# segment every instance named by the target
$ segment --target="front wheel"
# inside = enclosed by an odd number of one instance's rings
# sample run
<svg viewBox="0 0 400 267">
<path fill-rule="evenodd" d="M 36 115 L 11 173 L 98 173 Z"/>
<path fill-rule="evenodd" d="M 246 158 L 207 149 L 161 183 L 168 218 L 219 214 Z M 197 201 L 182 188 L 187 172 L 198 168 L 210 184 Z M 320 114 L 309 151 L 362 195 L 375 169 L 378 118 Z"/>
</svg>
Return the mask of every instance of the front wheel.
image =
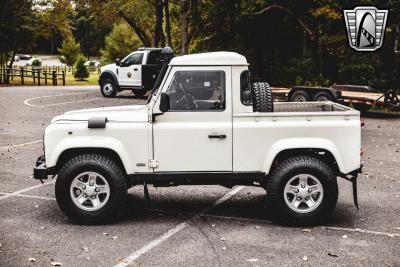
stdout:
<svg viewBox="0 0 400 267">
<path fill-rule="evenodd" d="M 324 219 L 332 212 L 336 205 L 338 196 L 338 187 L 336 177 L 330 167 L 319 159 L 309 156 L 296 156 L 288 159 L 279 164 L 272 172 L 269 178 L 266 189 L 270 207 L 277 212 L 276 214 L 281 221 L 292 224 L 308 224 L 315 223 Z"/>
<path fill-rule="evenodd" d="M 104 156 L 95 154 L 85 154 L 73 158 L 64 165 L 59 172 L 55 187 L 56 199 L 60 208 L 68 218 L 79 223 L 90 224 L 107 222 L 111 217 L 123 203 L 127 194 L 127 185 L 125 177 L 116 163 Z"/>
<path fill-rule="evenodd" d="M 117 92 L 117 89 L 115 83 L 112 79 L 106 79 L 101 82 L 101 92 L 104 97 L 112 97 L 116 96 Z"/>
</svg>

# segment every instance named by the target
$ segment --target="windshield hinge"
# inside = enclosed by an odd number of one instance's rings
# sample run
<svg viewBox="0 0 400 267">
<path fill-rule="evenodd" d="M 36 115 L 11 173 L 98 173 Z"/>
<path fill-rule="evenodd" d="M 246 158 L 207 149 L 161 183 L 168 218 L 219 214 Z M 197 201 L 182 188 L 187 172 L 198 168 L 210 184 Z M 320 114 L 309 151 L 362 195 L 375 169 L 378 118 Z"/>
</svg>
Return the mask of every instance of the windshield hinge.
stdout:
<svg viewBox="0 0 400 267">
<path fill-rule="evenodd" d="M 152 159 L 150 159 L 149 162 L 149 167 L 152 168 L 158 168 L 159 164 L 158 160 Z"/>
</svg>

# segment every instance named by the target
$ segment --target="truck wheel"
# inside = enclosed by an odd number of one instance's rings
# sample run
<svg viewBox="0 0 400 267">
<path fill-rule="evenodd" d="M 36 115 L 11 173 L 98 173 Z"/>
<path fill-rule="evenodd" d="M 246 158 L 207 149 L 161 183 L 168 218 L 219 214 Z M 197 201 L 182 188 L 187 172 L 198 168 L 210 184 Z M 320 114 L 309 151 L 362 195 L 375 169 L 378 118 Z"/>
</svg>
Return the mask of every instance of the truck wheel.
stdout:
<svg viewBox="0 0 400 267">
<path fill-rule="evenodd" d="M 268 83 L 258 82 L 252 84 L 252 93 L 253 111 L 256 112 L 273 112 L 273 100 L 271 88 Z"/>
<path fill-rule="evenodd" d="M 132 93 L 136 94 L 134 95 L 140 98 L 141 98 L 148 92 L 142 89 L 132 89 Z"/>
<path fill-rule="evenodd" d="M 267 194 L 271 208 L 276 211 L 278 219 L 291 224 L 310 224 L 315 223 L 324 219 L 332 212 L 336 205 L 338 196 L 338 187 L 336 177 L 330 167 L 323 162 L 316 158 L 308 156 L 297 156 L 288 159 L 279 164 L 272 172 L 266 186 Z"/>
<path fill-rule="evenodd" d="M 102 223 L 107 222 L 123 203 L 127 194 L 127 185 L 125 177 L 116 163 L 104 156 L 95 154 L 86 154 L 77 156 L 68 161 L 61 169 L 58 175 L 55 187 L 56 200 L 60 208 L 68 218 L 79 223 L 88 224 Z"/>
<path fill-rule="evenodd" d="M 368 112 L 371 107 L 371 105 L 369 105 L 362 103 L 354 103 L 352 104 L 355 109 L 359 111 L 360 111 L 361 114 L 364 115 Z"/>
<path fill-rule="evenodd" d="M 326 92 L 320 92 L 318 93 L 314 96 L 313 101 L 332 101 L 334 100 L 331 94 Z"/>
<path fill-rule="evenodd" d="M 303 90 L 296 90 L 291 96 L 290 101 L 293 102 L 305 102 L 310 101 L 310 97 L 308 93 L 309 92 L 307 92 Z"/>
<path fill-rule="evenodd" d="M 115 82 L 111 79 L 106 79 L 101 82 L 101 92 L 104 97 L 112 97 L 116 96 L 117 92 L 116 85 L 115 87 Z"/>
</svg>

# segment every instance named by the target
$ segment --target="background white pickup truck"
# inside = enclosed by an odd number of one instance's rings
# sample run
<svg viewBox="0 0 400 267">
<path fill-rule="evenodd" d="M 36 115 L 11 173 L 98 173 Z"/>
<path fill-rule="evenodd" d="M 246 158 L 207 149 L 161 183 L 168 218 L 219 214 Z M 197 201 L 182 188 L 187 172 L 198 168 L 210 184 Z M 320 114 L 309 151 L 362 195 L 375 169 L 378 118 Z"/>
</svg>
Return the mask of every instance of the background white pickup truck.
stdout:
<svg viewBox="0 0 400 267">
<path fill-rule="evenodd" d="M 123 90 L 131 90 L 136 96 L 141 97 L 148 91 L 152 89 L 161 67 L 159 60 L 158 61 L 162 48 L 141 48 L 133 52 L 121 60 L 117 59 L 115 63 L 106 65 L 101 68 L 101 73 L 99 79 L 99 83 L 101 92 L 104 97 L 114 97 L 119 92 Z"/>
<path fill-rule="evenodd" d="M 361 129 L 359 111 L 331 102 L 283 103 L 273 103 L 269 86 L 265 83 L 250 84 L 248 64 L 244 56 L 229 52 L 219 52 L 175 57 L 169 62 L 171 55 L 166 49 L 161 56 L 165 61 L 160 76 L 148 104 L 74 111 L 55 117 L 45 131 L 44 143 L 45 157 L 40 157 L 34 170 L 34 178 L 45 179 L 50 174 L 58 174 L 56 185 L 56 197 L 61 210 L 71 219 L 86 223 L 107 219 L 120 207 L 126 196 L 128 187 L 144 183 L 159 186 L 194 184 L 217 184 L 229 187 L 240 185 L 262 186 L 267 190 L 268 204 L 276 211 L 277 217 L 295 223 L 307 223 L 326 218 L 335 207 L 338 195 L 337 176 L 352 180 L 355 189 L 357 174 L 361 170 L 360 157 Z"/>
</svg>

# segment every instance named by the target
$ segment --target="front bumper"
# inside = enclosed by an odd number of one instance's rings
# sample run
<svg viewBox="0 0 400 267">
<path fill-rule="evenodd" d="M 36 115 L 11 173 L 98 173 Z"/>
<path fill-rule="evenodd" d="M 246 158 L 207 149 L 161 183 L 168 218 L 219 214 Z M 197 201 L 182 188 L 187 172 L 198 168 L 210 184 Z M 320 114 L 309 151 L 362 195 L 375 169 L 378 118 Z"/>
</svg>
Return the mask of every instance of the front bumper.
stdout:
<svg viewBox="0 0 400 267">
<path fill-rule="evenodd" d="M 33 178 L 36 179 L 42 180 L 43 179 L 47 179 L 49 174 L 50 174 L 48 169 L 46 166 L 45 158 L 43 154 L 42 156 L 39 157 L 36 162 L 36 167 L 34 167 L 33 174 Z"/>
</svg>

